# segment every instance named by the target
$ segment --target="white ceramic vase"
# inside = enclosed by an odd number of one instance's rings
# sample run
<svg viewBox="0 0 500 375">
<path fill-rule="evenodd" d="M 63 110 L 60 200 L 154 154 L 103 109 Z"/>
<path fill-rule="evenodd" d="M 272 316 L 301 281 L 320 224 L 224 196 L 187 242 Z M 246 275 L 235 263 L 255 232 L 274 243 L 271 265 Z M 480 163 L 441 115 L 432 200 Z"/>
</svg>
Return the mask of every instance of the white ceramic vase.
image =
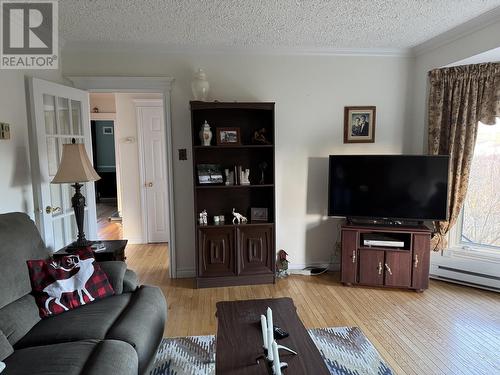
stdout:
<svg viewBox="0 0 500 375">
<path fill-rule="evenodd" d="M 205 120 L 204 124 L 203 124 L 199 133 L 200 141 L 201 139 L 201 144 L 204 146 L 210 146 L 213 135 L 213 134 L 207 121 Z"/>
<path fill-rule="evenodd" d="M 202 101 L 207 101 L 210 87 L 209 83 L 207 80 L 205 72 L 202 69 L 198 69 L 194 76 L 194 78 L 191 85 L 193 94 L 195 100 Z"/>
</svg>

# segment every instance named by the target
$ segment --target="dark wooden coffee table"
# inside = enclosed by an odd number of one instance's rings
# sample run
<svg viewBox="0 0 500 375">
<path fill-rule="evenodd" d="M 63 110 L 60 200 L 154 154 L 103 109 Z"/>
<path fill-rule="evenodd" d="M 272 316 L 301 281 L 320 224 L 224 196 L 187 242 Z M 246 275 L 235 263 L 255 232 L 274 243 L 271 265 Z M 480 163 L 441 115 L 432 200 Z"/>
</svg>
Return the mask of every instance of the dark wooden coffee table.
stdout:
<svg viewBox="0 0 500 375">
<path fill-rule="evenodd" d="M 280 361 L 288 363 L 288 369 L 282 370 L 283 374 L 301 374 L 326 375 L 330 374 L 317 348 L 307 332 L 303 324 L 297 315 L 296 308 L 291 298 L 279 298 L 277 299 L 268 299 L 222 302 L 217 303 L 217 313 L 218 325 L 216 347 L 216 374 L 248 375 L 269 374 L 273 373 L 263 357 L 257 362 L 257 358 L 263 354 L 260 320 L 260 315 L 265 313 L 268 306 L 272 309 L 274 323 L 290 333 L 289 337 L 276 342 L 299 352 L 296 356 L 280 350 Z"/>
</svg>

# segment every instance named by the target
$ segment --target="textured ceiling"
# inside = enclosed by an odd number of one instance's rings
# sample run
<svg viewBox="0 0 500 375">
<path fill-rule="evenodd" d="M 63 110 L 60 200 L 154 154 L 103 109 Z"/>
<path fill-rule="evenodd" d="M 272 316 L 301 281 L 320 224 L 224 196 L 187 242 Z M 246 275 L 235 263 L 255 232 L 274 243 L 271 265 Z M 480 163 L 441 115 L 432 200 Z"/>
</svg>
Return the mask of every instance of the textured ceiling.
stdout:
<svg viewBox="0 0 500 375">
<path fill-rule="evenodd" d="M 174 47 L 275 48 L 321 48 L 325 49 L 344 48 L 411 48 L 500 5 L 500 0 L 288 0 L 64 0 L 59 2 L 60 12 L 59 20 L 61 36 L 64 41 L 75 45 L 79 42 L 121 42 L 160 43 Z"/>
</svg>

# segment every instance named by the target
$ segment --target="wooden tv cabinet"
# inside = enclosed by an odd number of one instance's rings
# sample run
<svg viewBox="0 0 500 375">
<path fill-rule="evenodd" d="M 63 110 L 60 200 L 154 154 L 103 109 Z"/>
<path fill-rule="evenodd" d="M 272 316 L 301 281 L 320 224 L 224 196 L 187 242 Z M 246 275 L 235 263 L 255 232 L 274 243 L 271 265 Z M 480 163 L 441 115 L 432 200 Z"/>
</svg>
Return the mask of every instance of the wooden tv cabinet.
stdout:
<svg viewBox="0 0 500 375">
<path fill-rule="evenodd" d="M 382 287 L 405 288 L 421 292 L 428 288 L 430 257 L 430 238 L 431 232 L 426 226 L 406 227 L 393 227 L 351 224 L 344 224 L 341 230 L 342 256 L 341 265 L 341 280 L 344 285 L 358 285 Z M 387 247 L 364 246 L 364 239 L 371 235 L 381 235 L 399 240 L 405 245 L 397 248 Z"/>
</svg>

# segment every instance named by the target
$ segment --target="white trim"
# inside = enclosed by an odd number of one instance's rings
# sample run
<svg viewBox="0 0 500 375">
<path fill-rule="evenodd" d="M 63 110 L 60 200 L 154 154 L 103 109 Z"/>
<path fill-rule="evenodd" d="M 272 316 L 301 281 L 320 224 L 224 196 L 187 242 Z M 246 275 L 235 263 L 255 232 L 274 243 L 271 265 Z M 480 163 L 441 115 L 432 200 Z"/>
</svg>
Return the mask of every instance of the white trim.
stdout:
<svg viewBox="0 0 500 375">
<path fill-rule="evenodd" d="M 181 269 L 177 269 L 177 278 L 192 278 L 196 277 L 196 272 L 194 268 L 179 268 Z"/>
<path fill-rule="evenodd" d="M 133 238 L 127 238 L 128 244 L 135 245 L 144 245 L 145 243 L 144 239 L 141 237 L 136 237 L 138 238 L 133 237 Z"/>
<path fill-rule="evenodd" d="M 69 76 L 64 78 L 68 78 L 76 87 L 88 90 L 90 92 L 108 92 L 112 93 L 121 92 L 146 93 L 163 93 L 163 101 L 166 141 L 167 172 L 168 180 L 169 223 L 169 273 L 171 278 L 177 278 L 176 246 L 175 229 L 175 214 L 174 195 L 173 172 L 173 148 L 171 112 L 171 90 L 174 79 L 170 77 L 158 76 L 160 77 L 104 76 Z M 129 243 L 142 243 L 129 239 Z M 144 239 L 134 239 L 141 242 Z"/>
<path fill-rule="evenodd" d="M 72 82 L 76 87 L 87 90 L 91 92 L 120 92 L 124 93 L 131 92 L 135 93 L 140 92 L 170 92 L 172 83 L 174 79 L 170 77 L 162 77 L 158 76 L 150 77 L 131 77 L 109 76 L 67 76 L 66 78 Z"/>
<path fill-rule="evenodd" d="M 320 47 L 316 48 L 282 47 L 275 48 L 267 47 L 247 47 L 225 46 L 214 47 L 196 46 L 188 46 L 184 47 L 176 46 L 169 46 L 168 44 L 158 43 L 122 42 L 73 42 L 65 45 L 65 51 L 72 52 L 98 51 L 113 52 L 128 52 L 132 50 L 136 53 L 146 53 L 154 52 L 160 54 L 209 54 L 213 55 L 222 54 L 247 55 L 298 55 L 353 56 L 401 57 L 407 57 L 412 56 L 412 48 L 336 48 Z"/>
<path fill-rule="evenodd" d="M 141 227 L 142 236 L 145 240 L 145 243 L 149 243 L 150 240 L 147 221 L 148 219 L 148 213 L 146 200 L 145 181 L 144 151 L 143 136 L 142 125 L 143 127 L 142 121 L 140 121 L 141 115 L 141 108 L 137 106 L 134 100 L 132 100 L 134 103 L 136 116 L 136 120 L 138 140 L 137 142 L 138 148 L 139 158 L 138 162 L 139 166 L 139 177 L 140 195 L 141 217 Z"/>
<path fill-rule="evenodd" d="M 412 48 L 412 51 L 415 56 L 418 56 L 443 46 L 482 29 L 500 20 L 500 7 L 495 8 L 451 29 Z"/>
<path fill-rule="evenodd" d="M 101 121 L 99 120 L 108 121 L 115 121 L 116 119 L 116 113 L 104 113 L 98 112 L 100 113 L 91 113 L 90 115 L 90 119 L 96 121 Z"/>
</svg>

